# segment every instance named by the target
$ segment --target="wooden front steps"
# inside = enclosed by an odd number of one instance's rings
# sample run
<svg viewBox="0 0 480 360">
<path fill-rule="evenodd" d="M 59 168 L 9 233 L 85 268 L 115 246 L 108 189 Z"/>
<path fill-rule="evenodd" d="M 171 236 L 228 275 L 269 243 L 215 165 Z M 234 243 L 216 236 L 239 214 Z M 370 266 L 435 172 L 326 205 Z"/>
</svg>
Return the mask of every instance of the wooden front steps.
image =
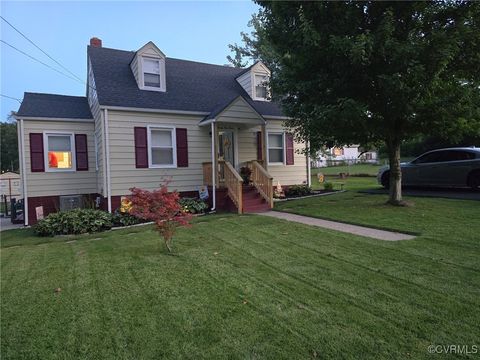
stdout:
<svg viewBox="0 0 480 360">
<path fill-rule="evenodd" d="M 266 200 L 260 195 L 255 187 L 251 185 L 243 185 L 242 189 L 243 205 L 243 213 L 265 212 L 270 210 L 270 207 Z"/>
</svg>

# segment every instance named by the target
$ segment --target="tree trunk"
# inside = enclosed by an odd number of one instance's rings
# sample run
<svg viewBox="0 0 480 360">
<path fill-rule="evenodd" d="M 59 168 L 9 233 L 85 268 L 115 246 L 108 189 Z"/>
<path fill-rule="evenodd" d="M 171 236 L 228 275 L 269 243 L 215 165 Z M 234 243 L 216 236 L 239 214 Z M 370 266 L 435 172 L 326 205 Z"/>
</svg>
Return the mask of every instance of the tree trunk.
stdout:
<svg viewBox="0 0 480 360">
<path fill-rule="evenodd" d="M 388 143 L 389 163 L 390 168 L 389 185 L 389 199 L 387 203 L 398 206 L 400 205 L 404 205 L 402 198 L 402 194 L 401 181 L 402 177 L 400 163 L 400 141 L 393 141 Z"/>
</svg>

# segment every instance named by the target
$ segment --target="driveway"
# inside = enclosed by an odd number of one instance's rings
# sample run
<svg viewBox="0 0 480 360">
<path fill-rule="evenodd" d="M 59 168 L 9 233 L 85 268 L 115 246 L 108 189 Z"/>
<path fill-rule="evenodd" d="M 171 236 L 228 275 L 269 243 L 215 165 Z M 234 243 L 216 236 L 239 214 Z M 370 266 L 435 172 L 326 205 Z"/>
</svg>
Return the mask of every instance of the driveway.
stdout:
<svg viewBox="0 0 480 360">
<path fill-rule="evenodd" d="M 448 198 L 452 199 L 475 200 L 480 201 L 480 193 L 472 190 L 466 189 L 442 189 L 420 188 L 409 188 L 405 189 L 402 189 L 402 194 L 406 196 L 421 197 Z M 369 190 L 363 190 L 358 192 L 364 193 L 373 194 L 388 194 L 388 190 L 384 189 L 373 189 Z"/>
<path fill-rule="evenodd" d="M 0 219 L 0 231 L 8 230 L 18 228 L 22 228 L 23 226 L 23 224 L 12 224 L 10 218 L 2 217 Z"/>
</svg>

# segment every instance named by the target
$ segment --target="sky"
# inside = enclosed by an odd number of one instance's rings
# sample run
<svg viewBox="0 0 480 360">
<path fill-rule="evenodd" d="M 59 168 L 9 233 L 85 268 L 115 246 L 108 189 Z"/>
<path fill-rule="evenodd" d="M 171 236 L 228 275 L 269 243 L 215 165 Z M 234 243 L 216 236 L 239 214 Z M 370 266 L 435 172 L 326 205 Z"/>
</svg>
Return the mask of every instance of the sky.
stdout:
<svg viewBox="0 0 480 360">
<path fill-rule="evenodd" d="M 104 47 L 126 50 L 136 50 L 149 41 L 153 41 L 168 57 L 172 57 L 216 64 L 227 64 L 226 56 L 230 53 L 227 44 L 240 42 L 240 31 L 250 31 L 247 24 L 253 14 L 258 10 L 258 6 L 252 2 L 246 1 L 169 2 L 165 1 L 147 2 L 126 1 L 118 2 L 108 1 L 100 2 L 90 1 L 74 2 L 68 1 L 30 2 L 0 1 L 0 14 L 53 58 L 82 79 L 86 79 L 86 48 L 91 37 L 101 38 Z M 81 96 L 85 94 L 85 85 L 68 78 L 21 54 L 3 43 L 0 44 L 1 94 L 21 99 L 25 91 Z M 56 64 L 0 19 L 0 38 L 37 59 L 65 72 Z M 11 110 L 17 111 L 20 105 L 18 101 L 1 97 L 0 121 L 5 121 Z"/>
</svg>

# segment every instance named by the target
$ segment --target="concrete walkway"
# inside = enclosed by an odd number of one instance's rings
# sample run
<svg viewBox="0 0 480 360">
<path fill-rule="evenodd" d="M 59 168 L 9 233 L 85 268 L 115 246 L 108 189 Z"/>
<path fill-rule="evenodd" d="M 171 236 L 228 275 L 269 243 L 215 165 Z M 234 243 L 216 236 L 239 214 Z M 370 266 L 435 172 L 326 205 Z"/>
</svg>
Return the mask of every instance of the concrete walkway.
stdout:
<svg viewBox="0 0 480 360">
<path fill-rule="evenodd" d="M 326 220 L 293 214 L 274 211 L 256 214 L 294 222 L 325 228 L 347 233 L 388 241 L 392 241 L 407 240 L 415 238 L 415 236 L 401 233 L 375 229 L 372 228 L 354 225 L 333 221 Z"/>
</svg>

